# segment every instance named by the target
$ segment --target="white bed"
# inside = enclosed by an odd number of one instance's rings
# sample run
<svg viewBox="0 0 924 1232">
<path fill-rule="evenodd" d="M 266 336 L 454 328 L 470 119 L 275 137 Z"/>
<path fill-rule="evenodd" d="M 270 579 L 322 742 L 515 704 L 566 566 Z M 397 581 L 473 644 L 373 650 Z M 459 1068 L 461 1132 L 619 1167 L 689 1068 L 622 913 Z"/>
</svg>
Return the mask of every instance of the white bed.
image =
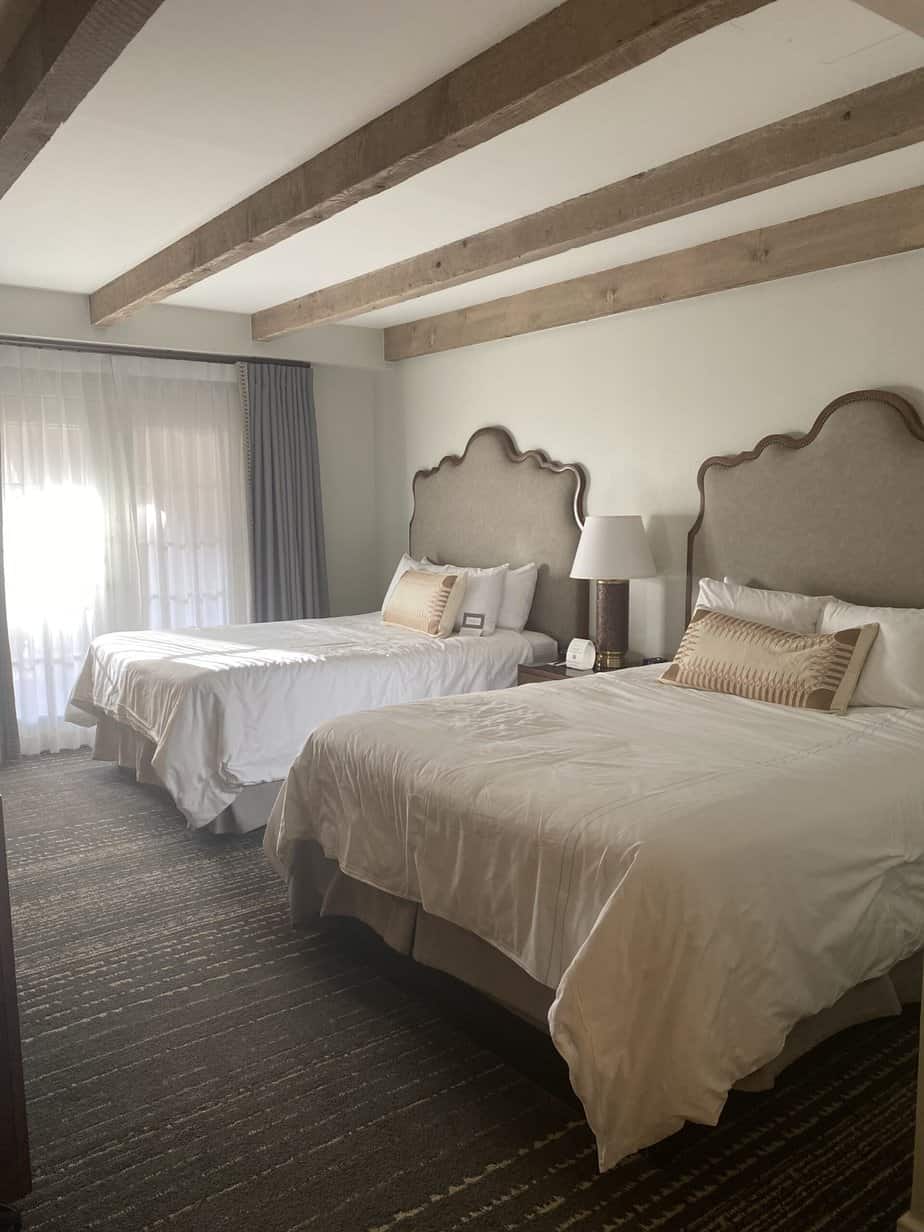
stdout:
<svg viewBox="0 0 924 1232">
<path fill-rule="evenodd" d="M 659 684 L 654 667 L 355 715 L 319 727 L 293 764 L 270 818 L 264 850 L 287 882 L 293 918 L 340 913 L 364 919 L 395 947 L 468 982 L 535 1020 L 545 1015 L 597 1139 L 601 1168 L 693 1121 L 714 1125 L 731 1087 L 749 1079 L 754 1088 L 828 1033 L 869 1017 L 898 1012 L 904 980 L 924 945 L 924 709 L 858 705 L 842 717 Z M 924 554 L 919 529 L 924 513 L 924 427 L 906 400 L 863 390 L 831 403 L 804 437 L 769 437 L 746 455 L 708 460 L 699 474 L 702 504 L 688 550 L 688 597 L 696 577 L 736 574 L 780 591 L 839 595 L 857 604 L 924 608 Z"/>
<path fill-rule="evenodd" d="M 714 1125 L 731 1086 L 779 1054 L 793 1025 L 823 1010 L 860 982 L 881 976 L 924 945 L 924 711 L 855 709 L 842 719 L 657 684 L 660 668 L 641 668 L 584 680 L 356 715 L 319 727 L 294 763 L 269 823 L 266 850 L 286 878 L 295 865 L 297 843 L 315 841 L 343 872 L 481 937 L 557 994 L 549 1024 L 597 1138 L 603 1168 L 678 1129 L 686 1119 Z"/>
<path fill-rule="evenodd" d="M 307 736 L 323 720 L 355 711 L 459 693 L 505 688 L 515 682 L 518 663 L 547 661 L 557 655 L 556 641 L 543 634 L 499 628 L 489 637 L 452 636 L 442 640 L 383 623 L 379 612 L 351 617 L 164 632 L 117 633 L 95 638 L 73 691 L 67 718 L 90 725 L 109 721 L 129 730 L 127 759 L 139 776 L 164 785 L 192 827 L 208 826 L 236 801 L 246 787 L 281 781 Z"/>
<path fill-rule="evenodd" d="M 568 576 L 579 534 L 587 476 L 579 465 L 554 463 L 538 449 L 521 454 L 504 428 L 477 430 L 460 456 L 449 456 L 414 476 L 409 546 L 413 557 L 478 566 L 537 563 L 538 575 L 528 626 L 539 633 L 498 627 L 490 636 L 455 635 L 442 640 L 383 623 L 380 613 L 338 618 L 181 631 L 112 633 L 94 640 L 72 694 L 67 718 L 97 728 L 94 755 L 129 768 L 139 780 L 165 786 L 192 827 L 241 832 L 265 824 L 281 780 L 310 731 L 323 720 L 358 710 L 458 693 L 505 688 L 515 683 L 518 663 L 550 661 L 573 635 L 586 635 L 587 587 Z"/>
</svg>

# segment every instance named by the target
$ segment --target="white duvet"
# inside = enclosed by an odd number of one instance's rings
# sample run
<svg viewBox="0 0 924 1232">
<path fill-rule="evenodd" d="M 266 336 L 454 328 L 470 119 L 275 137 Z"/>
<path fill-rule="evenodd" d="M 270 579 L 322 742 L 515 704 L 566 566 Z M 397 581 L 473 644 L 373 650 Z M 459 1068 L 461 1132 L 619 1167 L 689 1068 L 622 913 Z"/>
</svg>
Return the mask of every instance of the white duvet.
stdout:
<svg viewBox="0 0 924 1232">
<path fill-rule="evenodd" d="M 287 876 L 298 840 L 314 839 L 346 872 L 480 935 L 557 993 L 550 1015 L 551 1037 L 566 1060 L 597 1142 L 601 1169 L 675 1131 L 687 1120 L 715 1124 L 732 1084 L 776 1057 L 794 1023 L 829 1006 L 852 986 L 885 972 L 924 945 L 924 712 L 857 708 L 840 717 L 658 685 L 656 667 L 357 715 L 320 726 L 294 763 L 265 836 L 268 855 Z"/>
<path fill-rule="evenodd" d="M 91 726 L 100 714 L 126 724 L 155 744 L 152 766 L 192 826 L 206 826 L 231 803 L 244 786 L 282 779 L 309 733 L 323 720 L 358 710 L 456 693 L 501 688 L 515 683 L 517 663 L 532 662 L 534 653 L 554 656 L 555 643 L 539 634 L 499 630 L 485 638 L 455 636 L 442 640 L 384 624 L 378 612 L 361 616 L 162 632 L 113 633 L 94 639 L 71 695 L 67 718 Z"/>
</svg>

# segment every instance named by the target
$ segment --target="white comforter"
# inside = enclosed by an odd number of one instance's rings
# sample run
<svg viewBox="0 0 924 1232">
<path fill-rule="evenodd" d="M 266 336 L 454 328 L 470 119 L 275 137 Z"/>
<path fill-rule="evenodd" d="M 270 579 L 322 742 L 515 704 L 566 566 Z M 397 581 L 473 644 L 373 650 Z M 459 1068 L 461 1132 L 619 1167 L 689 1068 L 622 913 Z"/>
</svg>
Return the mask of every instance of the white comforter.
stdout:
<svg viewBox="0 0 924 1232">
<path fill-rule="evenodd" d="M 378 612 L 361 616 L 162 632 L 114 633 L 94 639 L 71 695 L 68 719 L 91 726 L 101 714 L 126 724 L 155 744 L 152 766 L 192 826 L 207 825 L 231 803 L 244 786 L 282 779 L 309 734 L 321 721 L 358 710 L 463 692 L 501 688 L 515 683 L 517 663 L 532 662 L 534 645 L 554 655 L 554 642 L 537 634 L 500 630 L 485 638 L 456 636 L 443 640 L 383 624 Z"/>
<path fill-rule="evenodd" d="M 318 728 L 293 766 L 267 829 L 266 850 L 285 876 L 298 839 L 313 839 L 350 874 L 474 932 L 557 992 L 549 1023 L 597 1139 L 601 1169 L 692 1121 L 715 1124 L 732 1084 L 777 1056 L 792 1025 L 924 946 L 924 712 L 858 708 L 838 717 L 659 685 L 656 669 L 637 669 L 567 684 L 531 685 L 501 694 L 455 698 L 338 720 Z"/>
</svg>

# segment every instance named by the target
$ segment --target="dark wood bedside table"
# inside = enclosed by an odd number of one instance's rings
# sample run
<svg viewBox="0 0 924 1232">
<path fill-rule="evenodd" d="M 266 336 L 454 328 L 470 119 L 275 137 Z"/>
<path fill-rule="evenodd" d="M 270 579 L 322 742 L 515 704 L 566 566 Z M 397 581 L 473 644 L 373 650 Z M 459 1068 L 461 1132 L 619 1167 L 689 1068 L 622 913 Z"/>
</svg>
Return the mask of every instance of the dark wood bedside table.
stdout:
<svg viewBox="0 0 924 1232">
<path fill-rule="evenodd" d="M 587 678 L 602 673 L 595 669 L 580 670 L 567 667 L 563 661 L 549 664 L 518 664 L 517 685 L 546 682 L 558 680 Z M 608 670 L 621 670 L 619 669 L 603 669 L 604 672 Z"/>
</svg>

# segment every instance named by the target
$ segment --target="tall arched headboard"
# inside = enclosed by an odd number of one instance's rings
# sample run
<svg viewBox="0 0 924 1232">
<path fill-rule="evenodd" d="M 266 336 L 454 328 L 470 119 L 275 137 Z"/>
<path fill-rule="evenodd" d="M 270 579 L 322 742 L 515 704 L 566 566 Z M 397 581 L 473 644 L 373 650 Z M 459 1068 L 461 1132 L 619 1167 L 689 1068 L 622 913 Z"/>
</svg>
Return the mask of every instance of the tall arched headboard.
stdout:
<svg viewBox="0 0 924 1232">
<path fill-rule="evenodd" d="M 541 449 L 520 452 L 511 434 L 502 427 L 487 427 L 474 432 L 461 455 L 447 455 L 433 468 L 417 471 L 413 481 L 414 506 L 409 531 L 409 551 L 416 558 L 426 556 L 437 562 L 484 567 L 508 561 L 513 567 L 533 561 L 539 565 L 539 578 L 528 627 L 551 636 L 562 646 L 575 636 L 588 636 L 588 584 L 568 577 L 583 523 L 587 476 L 580 463 L 556 463 Z"/>
<path fill-rule="evenodd" d="M 851 602 L 874 605 L 924 607 L 924 425 L 914 407 L 903 396 L 884 390 L 862 390 L 843 395 L 826 406 L 806 435 L 769 435 L 748 452 L 706 459 L 699 471 L 700 513 L 688 536 L 686 611 L 689 620 L 696 582 L 702 576 L 730 577 L 764 587 L 810 594 L 832 594 Z"/>
</svg>

